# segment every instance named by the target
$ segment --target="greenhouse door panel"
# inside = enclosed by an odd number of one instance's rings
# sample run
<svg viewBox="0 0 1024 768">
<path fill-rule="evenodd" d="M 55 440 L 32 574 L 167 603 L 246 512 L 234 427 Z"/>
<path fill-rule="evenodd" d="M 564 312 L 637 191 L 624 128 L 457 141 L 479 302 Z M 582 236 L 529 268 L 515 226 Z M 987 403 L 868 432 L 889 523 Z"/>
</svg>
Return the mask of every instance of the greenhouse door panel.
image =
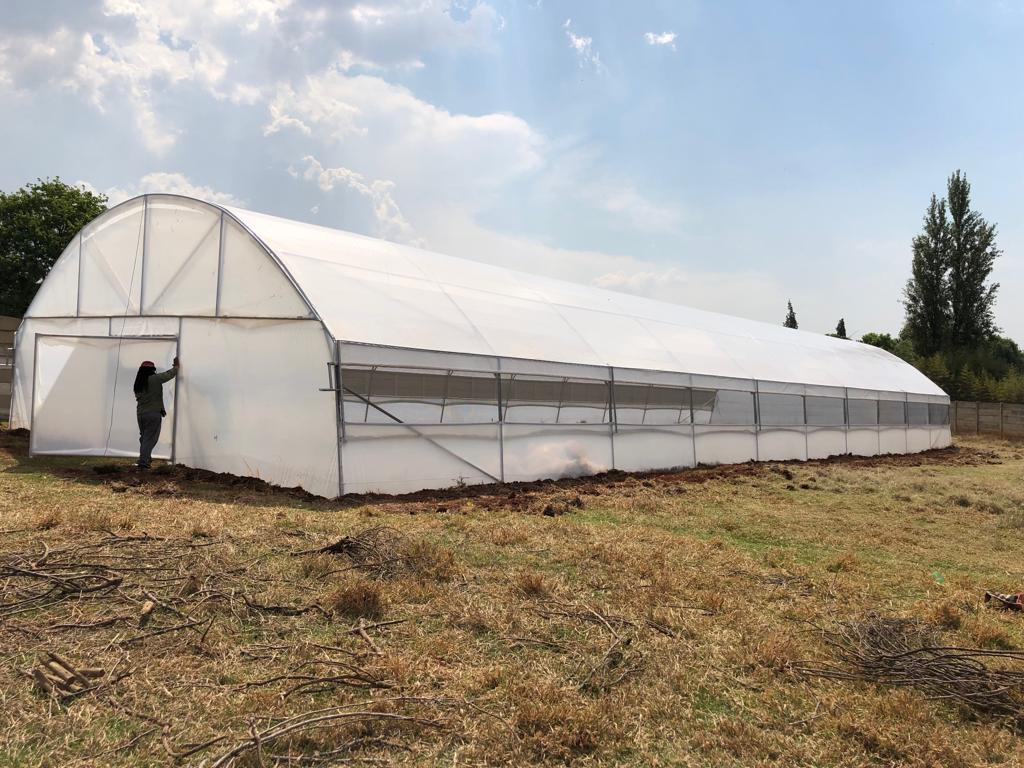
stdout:
<svg viewBox="0 0 1024 768">
<path fill-rule="evenodd" d="M 51 336 L 36 335 L 30 447 L 33 454 L 60 454 L 102 456 L 138 456 L 139 434 L 133 385 L 140 363 L 146 360 L 154 361 L 158 370 L 167 370 L 176 354 L 177 340 L 173 338 L 130 338 Z M 155 458 L 169 459 L 172 455 L 174 404 L 174 381 L 164 385 L 164 400 L 167 416 L 164 420 L 159 442 L 153 452 Z"/>
</svg>

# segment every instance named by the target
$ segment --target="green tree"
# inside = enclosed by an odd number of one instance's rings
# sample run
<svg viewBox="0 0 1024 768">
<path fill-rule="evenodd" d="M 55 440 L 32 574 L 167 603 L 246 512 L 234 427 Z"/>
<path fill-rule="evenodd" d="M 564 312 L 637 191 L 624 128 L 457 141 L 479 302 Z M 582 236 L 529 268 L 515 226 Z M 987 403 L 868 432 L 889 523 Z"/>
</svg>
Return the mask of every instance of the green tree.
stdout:
<svg viewBox="0 0 1024 768">
<path fill-rule="evenodd" d="M 928 357 L 940 351 L 973 349 L 996 333 L 993 311 L 999 284 L 989 282 L 994 264 L 1000 253 L 996 245 L 996 227 L 971 208 L 971 186 L 962 172 L 958 169 L 948 179 L 945 199 L 939 199 L 933 194 L 925 215 L 923 231 L 913 239 L 912 275 L 904 290 L 906 317 L 905 330 L 919 356 Z"/>
<path fill-rule="evenodd" d="M 971 188 L 965 175 L 958 170 L 948 179 L 947 192 L 949 215 L 949 227 L 948 286 L 950 314 L 950 341 L 954 347 L 968 347 L 983 341 L 996 332 L 993 315 L 994 304 L 999 285 L 988 283 L 994 264 L 1000 253 L 995 243 L 996 227 L 971 208 L 970 197 Z"/>
<path fill-rule="evenodd" d="M 787 313 L 783 324 L 785 328 L 798 329 L 798 324 L 797 319 L 791 301 L 787 301 Z"/>
<path fill-rule="evenodd" d="M 924 374 L 948 393 L 953 385 L 953 378 L 942 354 L 936 353 L 929 357 L 919 360 L 917 368 Z"/>
<path fill-rule="evenodd" d="M 902 336 L 894 338 L 891 334 L 885 333 L 870 332 L 863 335 L 860 340 L 863 343 L 878 347 L 891 353 L 912 364 L 916 362 L 917 357 L 914 353 L 912 344 L 908 339 Z"/>
<path fill-rule="evenodd" d="M 895 352 L 898 340 L 887 333 L 868 332 L 861 337 L 860 342 L 881 348 L 891 353 Z"/>
<path fill-rule="evenodd" d="M 1017 403 L 1024 402 L 1024 376 L 1019 369 L 1012 369 L 1004 378 L 999 381 L 996 394 L 998 400 L 1005 402 Z"/>
<path fill-rule="evenodd" d="M 912 275 L 904 289 L 904 303 L 906 314 L 906 332 L 918 354 L 928 356 L 942 349 L 948 338 L 950 325 L 949 286 L 948 277 L 950 231 L 945 200 L 940 200 L 933 194 L 924 218 L 924 230 L 913 239 Z"/>
<path fill-rule="evenodd" d="M 0 193 L 0 314 L 22 316 L 27 309 L 41 281 L 76 233 L 86 224 L 106 209 L 106 197 L 65 183 L 57 178 L 37 180 L 12 193 Z"/>
<path fill-rule="evenodd" d="M 836 327 L 834 337 L 842 339 L 848 339 L 845 323 L 845 319 L 841 318 L 838 323 Z"/>
<path fill-rule="evenodd" d="M 980 392 L 980 382 L 976 373 L 970 369 L 964 368 L 958 378 L 959 378 L 957 395 L 958 399 L 969 400 L 977 400 Z"/>
</svg>

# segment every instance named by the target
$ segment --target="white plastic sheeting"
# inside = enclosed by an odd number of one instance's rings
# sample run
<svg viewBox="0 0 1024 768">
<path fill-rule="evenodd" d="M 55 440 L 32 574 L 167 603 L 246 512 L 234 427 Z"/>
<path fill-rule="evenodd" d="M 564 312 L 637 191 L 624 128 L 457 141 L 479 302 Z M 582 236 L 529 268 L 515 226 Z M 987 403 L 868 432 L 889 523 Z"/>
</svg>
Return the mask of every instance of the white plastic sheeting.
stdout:
<svg viewBox="0 0 1024 768">
<path fill-rule="evenodd" d="M 690 426 L 620 426 L 614 437 L 615 468 L 627 471 L 641 471 L 682 467 L 691 467 L 695 466 L 693 434 Z"/>
<path fill-rule="evenodd" d="M 245 231 L 234 221 L 225 220 L 223 241 L 223 263 L 217 314 L 221 316 L 252 317 L 303 318 L 313 317 L 305 302 L 277 265 L 249 233 Z"/>
<path fill-rule="evenodd" d="M 460 483 L 473 484 L 496 482 L 501 478 L 499 425 L 405 426 L 404 425 L 347 425 L 343 454 L 345 492 L 371 492 L 400 493 L 429 488 L 450 487 Z"/>
<path fill-rule="evenodd" d="M 139 314 L 143 270 L 145 200 L 135 199 L 115 208 L 86 226 L 82 232 L 78 289 L 79 301 L 77 314 L 84 316 L 97 316 Z M 30 314 L 36 310 L 30 306 Z"/>
<path fill-rule="evenodd" d="M 807 459 L 820 459 L 850 453 L 847 441 L 846 433 L 843 429 L 807 427 Z"/>
<path fill-rule="evenodd" d="M 317 391 L 326 386 L 326 364 L 333 358 L 320 323 L 311 321 L 203 319 L 186 317 L 182 322 L 180 343 L 182 368 L 178 387 L 179 413 L 175 458 L 186 465 L 258 478 L 287 487 L 299 486 L 320 495 L 335 496 L 338 492 L 338 446 L 334 393 Z"/>
<path fill-rule="evenodd" d="M 847 430 L 847 440 L 848 452 L 854 455 L 865 456 L 873 456 L 878 454 L 880 446 L 879 432 L 877 428 L 856 428 L 852 426 Z"/>
<path fill-rule="evenodd" d="M 51 270 L 26 313 L 26 317 L 114 316 L 218 316 L 284 318 L 309 318 L 313 315 L 300 293 L 264 246 L 230 214 L 208 203 L 172 195 L 151 195 L 122 203 L 88 224 L 66 249 Z"/>
<path fill-rule="evenodd" d="M 757 436 L 754 427 L 726 427 L 695 426 L 695 447 L 697 463 L 708 465 L 739 463 L 758 459 Z"/>
<path fill-rule="evenodd" d="M 767 429 L 757 433 L 757 459 L 762 460 L 807 460 L 808 442 L 804 429 L 802 427 L 789 429 Z"/>
<path fill-rule="evenodd" d="M 78 315 L 79 271 L 82 237 L 79 233 L 71 241 L 57 260 L 37 292 L 26 313 L 27 317 L 63 317 Z"/>
<path fill-rule="evenodd" d="M 503 428 L 504 480 L 509 481 L 525 481 L 550 478 L 575 477 L 599 473 L 613 468 L 612 449 L 609 426 L 605 425 L 537 425 L 505 424 Z"/>
<path fill-rule="evenodd" d="M 36 341 L 31 446 L 32 453 L 43 454 L 53 453 L 104 456 L 138 456 L 139 433 L 132 385 L 142 360 L 153 360 L 160 371 L 168 368 L 175 354 L 176 344 L 174 340 L 74 337 L 38 335 Z M 167 412 L 160 438 L 153 452 L 154 458 L 171 458 L 174 411 L 174 385 L 172 381 L 164 386 L 164 401 Z"/>
<path fill-rule="evenodd" d="M 110 336 L 177 336 L 180 326 L 180 319 L 175 317 L 116 317 L 109 320 Z"/>
<path fill-rule="evenodd" d="M 34 369 L 35 339 L 36 334 L 62 334 L 72 336 L 109 335 L 109 320 L 105 318 L 72 318 L 34 319 L 26 319 L 20 324 L 15 340 L 15 367 L 13 380 L 10 424 L 12 428 L 30 428 L 32 408 L 32 380 Z"/>
<path fill-rule="evenodd" d="M 182 198 L 153 196 L 147 199 L 146 211 L 145 254 L 142 290 L 144 315 L 215 315 L 216 308 L 222 216 L 214 209 Z"/>
<path fill-rule="evenodd" d="M 180 338 L 183 360 L 175 457 L 187 465 L 251 476 L 332 496 L 342 492 L 398 492 L 458 484 L 573 476 L 613 469 L 644 470 L 708 464 L 912 451 L 949 445 L 948 399 L 934 384 L 905 362 L 870 346 L 530 275 L 324 228 L 170 195 L 152 195 L 123 203 L 93 221 L 70 243 L 39 290 L 18 335 L 11 425 L 29 427 L 36 333 L 121 337 L 172 335 Z M 34 441 L 57 453 L 98 451 L 100 418 L 85 431 L 61 433 L 63 421 L 46 404 Z M 105 396 L 98 376 L 81 393 L 88 400 Z M 337 361 L 352 387 L 335 393 L 340 374 L 327 371 Z M 70 371 L 84 366 L 88 355 L 75 353 L 64 364 Z M 59 355 L 45 360 L 44 373 L 58 363 Z"/>
<path fill-rule="evenodd" d="M 526 274 L 334 230 L 238 209 L 229 209 L 278 255 L 336 339 L 353 342 L 619 367 L 676 371 L 721 376 L 942 395 L 941 390 L 912 366 L 876 347 Z"/>
</svg>

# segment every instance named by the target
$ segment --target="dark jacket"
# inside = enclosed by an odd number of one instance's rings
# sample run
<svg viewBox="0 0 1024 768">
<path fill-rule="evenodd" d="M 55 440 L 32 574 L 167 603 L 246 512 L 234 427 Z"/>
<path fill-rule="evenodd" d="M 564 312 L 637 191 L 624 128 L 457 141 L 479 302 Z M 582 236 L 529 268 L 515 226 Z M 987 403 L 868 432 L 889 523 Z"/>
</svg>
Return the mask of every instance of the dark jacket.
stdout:
<svg viewBox="0 0 1024 768">
<path fill-rule="evenodd" d="M 162 387 L 163 383 L 172 379 L 177 375 L 179 369 L 175 366 L 164 372 L 152 374 L 147 380 L 147 387 L 142 393 L 135 393 L 137 401 L 137 415 L 154 412 L 164 414 L 165 412 L 162 394 Z"/>
</svg>

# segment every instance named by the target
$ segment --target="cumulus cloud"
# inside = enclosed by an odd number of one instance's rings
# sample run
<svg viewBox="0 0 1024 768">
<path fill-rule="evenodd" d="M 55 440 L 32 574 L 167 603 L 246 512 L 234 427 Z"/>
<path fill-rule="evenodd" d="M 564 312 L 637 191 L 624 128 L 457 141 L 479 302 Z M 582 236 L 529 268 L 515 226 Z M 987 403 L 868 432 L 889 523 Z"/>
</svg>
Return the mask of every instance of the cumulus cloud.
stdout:
<svg viewBox="0 0 1024 768">
<path fill-rule="evenodd" d="M 504 26 L 503 20 L 494 7 L 485 2 L 446 2 L 442 0 L 386 0 L 382 2 L 360 2 L 350 7 L 336 10 L 328 24 L 328 29 L 349 33 L 345 37 L 360 44 L 348 46 L 364 57 L 385 66 L 422 67 L 422 53 L 435 48 L 488 48 L 492 43 L 495 33 Z M 338 9 L 338 2 L 332 0 L 325 7 Z M 349 24 L 354 25 L 355 36 L 347 28 Z"/>
<path fill-rule="evenodd" d="M 414 230 L 402 213 L 393 196 L 395 186 L 394 182 L 386 180 L 367 180 L 363 175 L 345 167 L 325 168 L 314 156 L 304 156 L 305 169 L 301 173 L 302 178 L 315 183 L 323 192 L 330 192 L 339 186 L 353 190 L 371 203 L 378 229 L 377 234 L 385 239 L 420 246 L 426 245 L 424 241 L 416 236 Z M 297 177 L 300 173 L 292 167 L 290 173 Z M 319 206 L 314 206 L 313 214 L 319 213 Z"/>
<path fill-rule="evenodd" d="M 75 184 L 95 192 L 101 192 L 106 195 L 111 206 L 136 196 L 153 193 L 179 194 L 204 200 L 221 205 L 240 206 L 246 204 L 231 193 L 218 191 L 208 186 L 195 184 L 182 173 L 174 172 L 152 172 L 141 177 L 138 182 L 126 187 L 113 186 L 99 191 L 93 184 L 86 181 L 80 181 Z"/>
<path fill-rule="evenodd" d="M 674 51 L 676 48 L 675 42 L 678 35 L 674 32 L 669 31 L 661 33 L 646 32 L 644 36 L 647 43 L 652 46 L 668 46 Z"/>
<path fill-rule="evenodd" d="M 544 139 L 525 121 L 513 115 L 498 113 L 475 115 L 451 113 L 417 97 L 408 89 L 371 75 L 350 75 L 336 67 L 306 78 L 299 87 L 282 86 L 269 106 L 270 120 L 263 129 L 270 135 L 292 129 L 308 136 L 324 147 L 347 158 L 359 158 L 361 168 L 373 168 L 373 176 L 394 180 L 407 194 L 432 200 L 451 196 L 470 202 L 544 165 Z"/>
<path fill-rule="evenodd" d="M 147 148 L 158 153 L 167 150 L 175 141 L 177 130 L 154 112 L 152 93 L 158 87 L 165 88 L 193 82 L 216 94 L 227 69 L 227 59 L 216 46 L 205 40 L 180 38 L 178 32 L 186 18 L 196 25 L 201 18 L 217 17 L 230 4 L 239 15 L 246 11 L 256 1 L 231 3 L 221 0 L 208 8 L 196 0 L 180 0 L 186 7 L 171 8 L 170 0 L 156 0 L 144 4 L 127 0 L 105 0 L 102 6 L 105 28 L 94 20 L 82 29 L 74 30 L 60 23 L 53 29 L 20 35 L 0 33 L 0 79 L 9 87 L 21 90 L 33 90 L 44 84 L 53 84 L 79 93 L 96 109 L 105 112 L 112 102 L 128 104 L 132 110 L 137 131 Z"/>
<path fill-rule="evenodd" d="M 599 53 L 593 48 L 593 37 L 577 35 L 572 31 L 572 19 L 567 19 L 563 25 L 570 47 L 575 53 L 581 68 L 592 68 L 595 72 L 600 73 L 604 71 L 604 67 L 600 59 Z"/>
<path fill-rule="evenodd" d="M 77 92 L 95 109 L 106 114 L 115 108 L 128 109 L 143 145 L 153 153 L 164 153 L 176 144 L 183 130 L 174 114 L 160 110 L 159 103 L 174 92 L 195 88 L 215 99 L 250 106 L 277 92 L 272 80 L 288 82 L 335 62 L 367 69 L 422 66 L 422 56 L 427 51 L 487 45 L 503 22 L 495 10 L 485 2 L 468 3 L 463 14 L 454 13 L 450 3 L 439 0 L 388 0 L 376 3 L 336 0 L 88 0 L 37 2 L 6 0 L 4 28 L 0 28 L 0 87 L 29 93 L 46 84 Z"/>
</svg>

